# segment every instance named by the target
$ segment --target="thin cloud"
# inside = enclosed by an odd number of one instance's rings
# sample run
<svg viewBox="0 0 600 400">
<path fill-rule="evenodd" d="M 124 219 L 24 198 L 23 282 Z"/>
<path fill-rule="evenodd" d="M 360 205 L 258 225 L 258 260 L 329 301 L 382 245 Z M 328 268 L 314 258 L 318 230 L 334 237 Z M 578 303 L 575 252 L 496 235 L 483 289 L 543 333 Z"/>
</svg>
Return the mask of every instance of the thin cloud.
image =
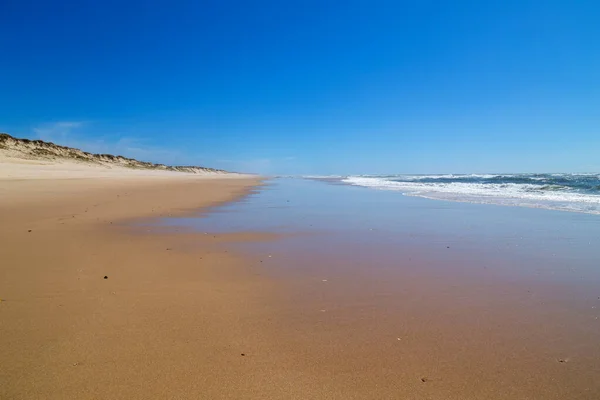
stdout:
<svg viewBox="0 0 600 400">
<path fill-rule="evenodd" d="M 33 128 L 33 132 L 37 138 L 42 140 L 54 142 L 55 141 L 62 141 L 66 140 L 73 130 L 80 128 L 86 124 L 82 121 L 62 121 L 58 122 L 45 124 Z"/>
<path fill-rule="evenodd" d="M 187 164 L 195 164 L 193 160 L 176 150 L 147 145 L 143 139 L 129 136 L 122 136 L 116 139 L 109 139 L 101 137 L 91 137 L 89 131 L 85 132 L 91 125 L 84 121 L 62 121 L 53 123 L 43 124 L 32 129 L 34 136 L 39 139 L 70 147 L 76 148 L 93 153 L 119 155 L 144 161 L 159 163 L 180 165 Z"/>
<path fill-rule="evenodd" d="M 226 160 L 222 159 L 216 161 L 225 165 L 222 168 L 235 171 L 241 171 L 250 173 L 267 174 L 272 173 L 273 169 L 273 160 L 266 158 L 256 158 L 258 159 L 236 160 Z"/>
</svg>

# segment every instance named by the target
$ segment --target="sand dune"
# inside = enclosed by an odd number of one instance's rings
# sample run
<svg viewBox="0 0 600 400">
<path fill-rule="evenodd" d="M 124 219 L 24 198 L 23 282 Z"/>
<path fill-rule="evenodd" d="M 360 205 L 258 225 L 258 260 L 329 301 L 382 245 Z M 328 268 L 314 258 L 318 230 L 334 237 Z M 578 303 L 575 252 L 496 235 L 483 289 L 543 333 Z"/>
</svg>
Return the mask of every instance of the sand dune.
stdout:
<svg viewBox="0 0 600 400">
<path fill-rule="evenodd" d="M 117 155 L 103 154 L 93 154 L 79 149 L 62 146 L 39 140 L 20 139 L 0 132 L 0 178 L 33 178 L 41 176 L 85 177 L 136 176 L 169 176 L 173 173 L 200 174 L 205 175 L 226 174 L 226 171 L 211 168 L 196 166 L 170 166 L 141 161 Z"/>
</svg>

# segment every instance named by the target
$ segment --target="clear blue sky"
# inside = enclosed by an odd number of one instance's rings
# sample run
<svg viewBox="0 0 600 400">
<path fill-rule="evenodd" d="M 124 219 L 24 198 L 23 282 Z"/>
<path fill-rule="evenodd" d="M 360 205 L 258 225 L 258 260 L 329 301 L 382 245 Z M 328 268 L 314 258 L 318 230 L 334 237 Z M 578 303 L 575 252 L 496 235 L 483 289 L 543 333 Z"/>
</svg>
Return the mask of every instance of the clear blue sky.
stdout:
<svg viewBox="0 0 600 400">
<path fill-rule="evenodd" d="M 0 0 L 0 130 L 19 136 L 36 137 L 97 152 L 116 152 L 153 161 L 180 164 L 195 164 L 265 173 L 301 174 L 600 171 L 600 2 L 571 0 L 471 1 L 365 1 L 191 1 L 46 1 Z"/>
</svg>

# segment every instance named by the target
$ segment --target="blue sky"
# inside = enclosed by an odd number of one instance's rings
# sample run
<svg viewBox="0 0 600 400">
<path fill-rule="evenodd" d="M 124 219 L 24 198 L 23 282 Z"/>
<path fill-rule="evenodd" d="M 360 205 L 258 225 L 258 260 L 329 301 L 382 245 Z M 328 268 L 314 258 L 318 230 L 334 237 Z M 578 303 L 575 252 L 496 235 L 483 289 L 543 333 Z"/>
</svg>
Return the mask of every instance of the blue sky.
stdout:
<svg viewBox="0 0 600 400">
<path fill-rule="evenodd" d="M 0 130 L 22 137 L 35 137 L 96 152 L 111 152 L 158 162 L 201 165 L 260 173 L 305 174 L 600 171 L 600 3 L 593 1 L 459 1 L 351 1 L 177 1 L 38 1 L 4 0 L 0 2 Z"/>
</svg>

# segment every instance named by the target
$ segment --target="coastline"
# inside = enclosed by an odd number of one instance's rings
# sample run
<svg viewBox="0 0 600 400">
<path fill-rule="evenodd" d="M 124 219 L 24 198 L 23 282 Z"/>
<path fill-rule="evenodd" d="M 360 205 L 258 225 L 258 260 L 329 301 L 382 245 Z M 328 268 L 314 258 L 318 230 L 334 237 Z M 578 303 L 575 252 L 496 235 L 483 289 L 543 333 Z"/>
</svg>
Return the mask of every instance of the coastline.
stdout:
<svg viewBox="0 0 600 400">
<path fill-rule="evenodd" d="M 594 224 L 581 228 L 592 216 L 536 210 L 449 203 L 441 207 L 438 202 L 385 192 L 299 180 L 262 183 L 261 178 L 180 175 L 132 177 L 115 177 L 0 180 L 0 218 L 2 222 L 0 256 L 0 331 L 5 343 L 0 349 L 0 398 L 123 398 L 298 399 L 315 398 L 350 399 L 425 398 L 429 399 L 596 398 L 598 393 L 598 298 L 592 274 L 580 260 L 576 271 L 563 261 L 575 260 L 575 252 L 591 262 L 598 246 L 570 249 L 584 234 L 597 232 Z M 570 240 L 557 239 L 554 228 L 577 222 L 579 228 L 561 230 Z M 519 270 L 529 263 L 534 271 Z"/>
</svg>

